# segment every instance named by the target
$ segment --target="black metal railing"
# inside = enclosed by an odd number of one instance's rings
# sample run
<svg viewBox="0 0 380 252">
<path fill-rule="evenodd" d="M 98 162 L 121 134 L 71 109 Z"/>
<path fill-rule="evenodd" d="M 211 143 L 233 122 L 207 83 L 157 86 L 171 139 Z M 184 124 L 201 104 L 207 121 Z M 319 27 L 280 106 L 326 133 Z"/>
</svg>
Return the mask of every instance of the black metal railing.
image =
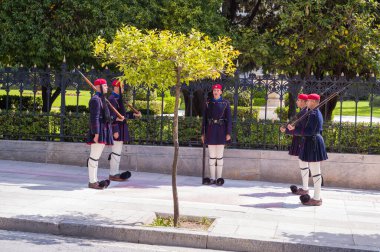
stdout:
<svg viewBox="0 0 380 252">
<path fill-rule="evenodd" d="M 204 101 L 210 94 L 212 84 L 219 82 L 223 84 L 223 96 L 230 101 L 233 121 L 232 148 L 269 149 L 285 150 L 289 144 L 290 139 L 279 132 L 279 126 L 285 122 L 289 115 L 294 115 L 296 97 L 299 92 L 323 94 L 324 98 L 347 87 L 336 99 L 320 110 L 326 117 L 323 134 L 329 151 L 357 153 L 380 153 L 380 82 L 375 77 L 347 79 L 343 76 L 318 79 L 313 76 L 309 78 L 291 77 L 283 75 L 251 75 L 237 73 L 233 78 L 223 78 L 217 81 L 205 80 L 182 86 L 182 102 L 185 115 L 180 117 L 179 126 L 180 144 L 184 146 L 200 146 L 201 113 Z M 0 69 L 0 139 L 10 139 L 52 141 L 69 141 L 80 142 L 84 141 L 88 127 L 88 102 L 93 93 L 78 73 L 63 64 L 60 70 L 45 69 L 7 68 Z M 161 90 L 144 86 L 132 87 L 125 85 L 125 93 L 133 105 L 145 113 L 142 119 L 129 121 L 131 144 L 172 145 L 172 117 L 174 98 L 170 96 L 171 90 Z M 101 71 L 80 69 L 92 82 L 97 78 L 106 78 L 109 84 L 120 73 L 114 73 L 107 69 Z M 346 123 L 342 108 L 346 103 L 353 106 L 350 116 L 351 121 Z M 332 121 L 331 106 L 335 104 L 339 107 L 334 110 L 339 112 Z M 359 109 L 363 109 L 362 103 L 367 110 L 365 118 L 359 117 Z"/>
</svg>

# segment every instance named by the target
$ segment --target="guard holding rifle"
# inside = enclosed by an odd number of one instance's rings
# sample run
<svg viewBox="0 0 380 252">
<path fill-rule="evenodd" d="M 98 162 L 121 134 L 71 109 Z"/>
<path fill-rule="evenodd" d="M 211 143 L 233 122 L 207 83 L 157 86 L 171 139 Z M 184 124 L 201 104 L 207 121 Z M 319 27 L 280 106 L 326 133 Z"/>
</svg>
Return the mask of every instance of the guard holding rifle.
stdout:
<svg viewBox="0 0 380 252">
<path fill-rule="evenodd" d="M 204 178 L 203 184 L 211 184 L 224 185 L 224 180 L 222 177 L 224 145 L 225 147 L 226 142 L 231 140 L 232 125 L 230 105 L 229 101 L 222 98 L 222 85 L 218 84 L 212 85 L 213 98 L 206 102 L 203 114 L 202 129 L 202 143 L 208 144 L 209 154 L 209 158 L 210 178 Z"/>
<path fill-rule="evenodd" d="M 304 117 L 302 121 L 294 126 L 290 124 L 287 126 L 288 130 L 293 131 L 295 135 L 299 135 L 303 137 L 303 143 L 298 158 L 307 163 L 313 177 L 314 187 L 314 197 L 312 198 L 307 194 L 300 196 L 300 200 L 304 205 L 319 206 L 323 203 L 320 194 L 323 180 L 320 167 L 320 162 L 328 159 L 322 134 L 323 118 L 321 113 L 317 107 L 320 101 L 320 97 L 317 93 L 308 95 L 307 105 L 310 111 L 308 111 L 308 116 Z"/>
<path fill-rule="evenodd" d="M 309 181 L 309 177 L 310 171 L 308 166 L 308 162 L 305 162 L 300 159 L 298 159 L 301 172 L 302 182 L 302 188 L 297 188 L 297 186 L 293 185 L 290 187 L 292 192 L 297 195 L 304 195 L 309 193 L 308 183 Z M 292 142 L 289 148 L 289 155 L 298 157 L 302 146 L 302 136 L 294 135 L 294 131 L 289 131 L 285 126 L 281 126 L 280 131 L 292 136 Z M 308 98 L 308 94 L 299 94 L 296 103 L 297 107 L 300 108 L 300 112 L 296 116 L 297 119 L 304 115 L 308 110 L 306 105 Z M 307 121 L 303 121 L 304 124 Z"/>
<path fill-rule="evenodd" d="M 126 120 L 130 119 L 139 118 L 141 117 L 141 112 L 137 111 L 133 112 L 126 112 L 122 94 L 123 94 L 123 89 L 120 80 L 115 80 L 112 82 L 113 90 L 112 94 L 107 98 L 114 108 L 116 108 L 119 113 L 125 117 L 124 121 L 118 118 L 115 112 L 111 111 L 113 137 L 114 143 L 112 147 L 112 151 L 109 156 L 110 164 L 110 170 L 109 179 L 112 181 L 124 181 L 131 177 L 131 172 L 127 171 L 120 173 L 119 168 L 123 144 L 130 140 L 129 134 L 128 127 Z"/>
<path fill-rule="evenodd" d="M 89 175 L 89 182 L 88 187 L 94 189 L 103 189 L 109 186 L 109 180 L 98 181 L 97 173 L 98 169 L 98 162 L 101 155 L 104 149 L 105 145 L 113 145 L 114 143 L 112 136 L 111 119 L 110 111 L 105 99 L 105 95 L 108 89 L 107 83 L 105 79 L 97 79 L 94 83 L 94 87 L 96 91 L 92 97 L 89 102 L 90 118 L 90 128 L 87 139 L 87 144 L 91 144 L 90 155 L 87 163 Z"/>
</svg>

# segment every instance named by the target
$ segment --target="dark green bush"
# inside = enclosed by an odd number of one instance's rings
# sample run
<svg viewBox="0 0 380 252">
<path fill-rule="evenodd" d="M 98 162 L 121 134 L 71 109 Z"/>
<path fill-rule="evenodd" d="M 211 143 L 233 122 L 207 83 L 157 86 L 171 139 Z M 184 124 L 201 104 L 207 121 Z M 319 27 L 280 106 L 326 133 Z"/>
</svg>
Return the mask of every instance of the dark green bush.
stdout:
<svg viewBox="0 0 380 252">
<path fill-rule="evenodd" d="M 45 114 L 39 113 L 24 112 L 20 112 L 8 111 L 10 112 L 0 113 L 0 139 L 9 139 L 32 140 L 48 140 L 48 136 L 50 135 L 50 121 L 52 117 Z"/>
<path fill-rule="evenodd" d="M 84 112 L 89 113 L 89 108 L 87 106 L 83 105 L 77 105 L 79 106 L 73 105 L 66 105 L 66 112 L 70 112 L 75 113 L 77 112 L 77 106 L 78 108 L 78 113 L 82 113 Z"/>
<path fill-rule="evenodd" d="M 266 99 L 264 98 L 254 98 L 253 101 L 254 101 L 253 104 L 255 106 L 266 106 Z"/>
<path fill-rule="evenodd" d="M 175 97 L 165 97 L 164 100 L 164 114 L 172 114 L 174 113 L 175 101 Z M 181 102 L 181 98 L 179 101 L 179 105 Z M 159 101 L 161 101 L 160 99 Z"/>
<path fill-rule="evenodd" d="M 149 113 L 150 115 L 154 115 L 161 114 L 161 101 L 160 101 L 153 100 L 149 102 Z M 139 101 L 135 101 L 135 108 L 139 110 L 142 114 L 146 115 L 147 113 L 147 102 L 138 100 Z"/>
<path fill-rule="evenodd" d="M 380 107 L 380 95 L 375 95 L 373 96 L 373 100 L 374 101 L 370 102 L 370 106 L 376 107 Z"/>
<path fill-rule="evenodd" d="M 237 109 L 237 117 L 241 119 L 243 118 L 246 120 L 254 120 L 256 121 L 258 117 L 259 113 L 257 109 L 253 108 L 252 109 L 252 113 L 250 107 L 246 107 L 238 106 Z M 232 105 L 231 107 L 231 111 L 232 117 L 234 112 L 234 108 Z"/>
<path fill-rule="evenodd" d="M 61 116 L 56 113 L 37 113 L 12 111 L 4 112 L 0 112 L 0 139 L 40 140 L 41 141 L 57 141 L 61 140 L 60 130 L 61 124 Z M 360 123 L 356 124 L 347 122 L 341 124 L 333 122 L 324 124 L 323 135 L 328 152 L 333 152 L 373 154 L 380 154 L 380 124 L 373 124 L 371 128 L 369 123 Z M 237 147 L 244 148 L 275 149 L 286 150 L 291 141 L 291 137 L 283 134 L 279 132 L 280 121 L 265 121 L 252 117 L 245 117 L 249 108 L 243 108 L 239 107 L 239 115 L 236 122 L 233 126 L 233 135 L 236 134 Z M 132 143 L 137 144 L 161 144 L 172 144 L 173 117 L 169 116 L 157 116 L 151 115 L 138 119 L 128 121 Z M 64 136 L 63 140 L 69 142 L 84 142 L 86 138 L 89 127 L 89 113 L 69 113 L 63 119 L 64 124 L 63 132 Z M 185 146 L 194 145 L 200 145 L 201 127 L 202 117 L 179 117 L 179 140 L 180 144 Z"/>
<path fill-rule="evenodd" d="M 275 110 L 275 114 L 276 112 L 277 116 L 281 121 L 281 122 L 285 122 L 289 119 L 288 118 L 289 107 L 287 106 L 283 107 L 277 107 Z"/>
<path fill-rule="evenodd" d="M 42 107 L 42 101 L 41 97 L 36 97 L 35 101 L 33 96 L 23 96 L 21 102 L 22 107 L 22 111 L 27 111 L 25 110 L 32 111 L 40 111 Z M 16 95 L 9 95 L 8 98 L 8 110 L 19 110 L 20 106 L 20 96 Z M 5 108 L 6 110 L 7 100 L 7 95 L 0 95 L 0 109 L 4 110 Z"/>
<path fill-rule="evenodd" d="M 245 107 L 250 106 L 250 92 L 248 91 L 243 91 L 238 94 L 238 106 L 243 106 Z M 226 91 L 224 92 L 223 93 L 223 98 L 228 100 L 232 105 L 234 101 L 234 95 L 233 91 Z"/>
</svg>

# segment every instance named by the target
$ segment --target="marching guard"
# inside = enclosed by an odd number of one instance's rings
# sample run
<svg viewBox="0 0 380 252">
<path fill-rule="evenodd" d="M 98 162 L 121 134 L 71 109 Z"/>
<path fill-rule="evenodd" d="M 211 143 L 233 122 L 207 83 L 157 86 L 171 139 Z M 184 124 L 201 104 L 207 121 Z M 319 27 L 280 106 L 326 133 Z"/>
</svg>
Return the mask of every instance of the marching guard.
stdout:
<svg viewBox="0 0 380 252">
<path fill-rule="evenodd" d="M 305 162 L 300 159 L 298 159 L 300 169 L 301 173 L 302 183 L 302 188 L 297 188 L 297 186 L 293 185 L 290 187 L 292 192 L 297 195 L 304 195 L 309 193 L 309 189 L 308 186 L 310 171 L 308 166 L 308 162 Z M 289 155 L 298 157 L 299 155 L 302 144 L 302 136 L 294 135 L 294 131 L 290 131 L 286 127 L 282 126 L 280 130 L 288 135 L 292 135 L 292 142 L 289 148 Z M 300 112 L 296 116 L 297 119 L 304 115 L 308 111 L 306 103 L 308 99 L 308 94 L 299 94 L 296 103 L 297 107 L 300 108 Z"/>
<path fill-rule="evenodd" d="M 98 181 L 97 170 L 98 172 L 98 162 L 101 155 L 104 149 L 105 145 L 113 145 L 114 143 L 112 136 L 111 118 L 109 108 L 105 100 L 105 95 L 108 89 L 107 83 L 105 79 L 98 79 L 93 83 L 96 89 L 96 93 L 92 97 L 89 102 L 90 118 L 90 129 L 88 133 L 87 142 L 91 147 L 90 152 L 90 156 L 88 159 L 87 163 L 89 175 L 89 182 L 88 187 L 94 189 L 102 189 L 107 188 L 111 181 L 107 180 Z"/>
<path fill-rule="evenodd" d="M 314 195 L 312 199 L 309 194 L 301 195 L 300 199 L 303 205 L 318 206 L 322 205 L 321 191 L 321 187 L 323 184 L 323 179 L 321 173 L 320 165 L 321 161 L 327 160 L 328 158 L 323 138 L 321 134 L 323 129 L 323 118 L 321 113 L 317 107 L 320 101 L 320 96 L 317 94 L 308 94 L 307 106 L 309 110 L 311 110 L 309 115 L 298 124 L 295 127 L 290 124 L 287 126 L 288 130 L 293 131 L 295 135 L 301 135 L 303 141 L 299 155 L 299 159 L 307 163 L 312 175 L 314 184 Z"/>
<path fill-rule="evenodd" d="M 209 160 L 210 178 L 204 178 L 203 184 L 215 184 L 220 186 L 224 184 L 224 180 L 222 176 L 223 166 L 223 159 L 224 147 L 226 143 L 231 140 L 232 125 L 230 104 L 228 100 L 222 98 L 222 84 L 216 84 L 212 86 L 213 98 L 207 101 L 203 112 L 202 131 L 202 143 L 207 144 L 209 151 Z"/>
<path fill-rule="evenodd" d="M 108 99 L 114 108 L 116 108 L 119 113 L 124 116 L 124 120 L 118 118 L 115 112 L 111 110 L 112 126 L 113 137 L 114 143 L 112 146 L 112 151 L 109 156 L 108 160 L 110 161 L 110 167 L 109 180 L 114 181 L 124 181 L 131 177 L 131 172 L 127 171 L 120 173 L 119 169 L 123 144 L 130 140 L 129 134 L 128 127 L 126 120 L 133 119 L 141 117 L 141 112 L 137 113 L 130 112 L 126 112 L 122 94 L 123 93 L 123 89 L 119 80 L 112 81 L 113 91 Z"/>
</svg>

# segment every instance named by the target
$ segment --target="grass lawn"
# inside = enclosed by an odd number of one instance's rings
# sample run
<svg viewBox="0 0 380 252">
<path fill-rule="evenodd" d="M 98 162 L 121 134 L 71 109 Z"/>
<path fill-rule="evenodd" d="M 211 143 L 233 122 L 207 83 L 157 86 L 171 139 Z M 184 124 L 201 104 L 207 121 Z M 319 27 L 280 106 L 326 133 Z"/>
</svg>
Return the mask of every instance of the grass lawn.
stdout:
<svg viewBox="0 0 380 252">
<path fill-rule="evenodd" d="M 75 90 L 68 90 L 67 89 L 65 99 L 66 97 L 66 105 L 77 105 L 77 95 Z M 79 101 L 78 105 L 83 105 L 88 106 L 89 101 L 91 97 L 91 93 L 88 91 L 82 91 L 79 95 Z M 61 95 L 59 95 L 54 102 L 52 106 L 53 108 L 57 108 L 58 109 L 61 105 Z M 32 96 L 34 95 L 32 91 L 28 90 L 24 90 L 23 95 L 24 96 Z M 20 94 L 21 93 L 17 90 L 10 90 L 10 95 L 15 95 L 19 96 Z M 5 90 L 0 90 L 0 95 L 4 95 L 6 94 Z M 36 95 L 37 97 L 41 97 L 41 91 L 38 91 Z"/>
<path fill-rule="evenodd" d="M 356 105 L 354 101 L 344 101 L 342 104 L 343 108 L 342 111 L 342 115 L 345 116 L 354 116 L 355 114 L 355 107 Z M 360 101 L 358 102 L 357 115 L 360 116 L 364 116 L 369 117 L 371 108 L 368 101 Z M 373 117 L 380 117 L 380 108 L 378 107 L 374 107 L 373 110 Z M 333 115 L 339 116 L 340 114 L 340 102 L 338 102 L 336 107 L 333 112 Z"/>
</svg>

